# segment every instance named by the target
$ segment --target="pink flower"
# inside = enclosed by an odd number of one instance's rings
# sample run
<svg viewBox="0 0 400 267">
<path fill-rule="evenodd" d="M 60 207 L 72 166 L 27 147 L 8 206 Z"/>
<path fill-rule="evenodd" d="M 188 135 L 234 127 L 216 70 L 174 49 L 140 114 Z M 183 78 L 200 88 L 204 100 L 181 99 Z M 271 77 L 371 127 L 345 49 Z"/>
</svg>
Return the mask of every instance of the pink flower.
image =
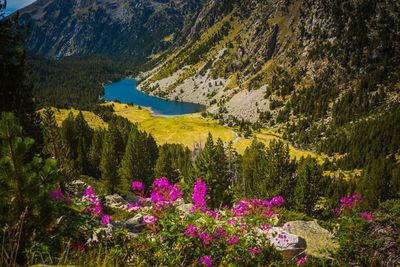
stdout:
<svg viewBox="0 0 400 267">
<path fill-rule="evenodd" d="M 253 247 L 249 247 L 249 253 L 252 255 L 257 255 L 262 253 L 263 252 L 259 249 Z"/>
<path fill-rule="evenodd" d="M 231 245 L 237 245 L 239 241 L 239 238 L 237 236 L 233 236 L 227 240 L 228 244 Z"/>
<path fill-rule="evenodd" d="M 154 225 L 157 221 L 157 218 L 151 215 L 148 215 L 144 216 L 143 220 L 146 224 L 150 226 L 150 225 Z"/>
<path fill-rule="evenodd" d="M 206 206 L 206 201 L 205 201 L 207 189 L 207 186 L 205 182 L 200 178 L 198 178 L 194 185 L 194 192 L 192 196 L 192 200 L 194 201 L 194 208 L 197 209 L 204 210 Z"/>
<path fill-rule="evenodd" d="M 50 198 L 53 200 L 61 200 L 65 197 L 64 196 L 60 188 L 57 188 L 57 189 L 51 192 L 50 193 Z"/>
<path fill-rule="evenodd" d="M 133 181 L 132 184 L 132 190 L 134 193 L 139 195 L 143 195 L 144 191 L 144 187 L 142 182 L 138 181 Z"/>
<path fill-rule="evenodd" d="M 88 198 L 96 196 L 96 192 L 94 190 L 91 186 L 88 186 L 83 196 L 84 197 L 90 197 Z"/>
<path fill-rule="evenodd" d="M 204 245 L 208 245 L 209 243 L 212 239 L 206 232 L 201 232 L 199 235 L 200 240 L 201 240 Z"/>
<path fill-rule="evenodd" d="M 109 215 L 103 215 L 101 219 L 101 223 L 105 225 L 111 224 L 109 223 L 112 221 L 112 217 Z"/>
<path fill-rule="evenodd" d="M 196 232 L 198 231 L 197 227 L 192 225 L 189 225 L 188 224 L 187 229 L 184 234 L 185 236 L 189 236 L 193 238 L 197 236 L 198 233 Z"/>
<path fill-rule="evenodd" d="M 306 257 L 299 257 L 298 259 L 297 257 L 296 263 L 299 265 L 305 264 L 306 262 Z"/>
<path fill-rule="evenodd" d="M 368 221 L 373 221 L 373 219 L 374 219 L 372 214 L 365 212 L 361 212 L 360 214 L 361 218 L 362 218 Z"/>
<path fill-rule="evenodd" d="M 200 263 L 208 267 L 212 267 L 212 263 L 211 256 L 202 256 L 200 259 Z"/>
<path fill-rule="evenodd" d="M 182 194 L 178 185 L 174 185 L 171 189 L 169 195 L 170 200 L 175 201 L 183 196 L 182 195 Z"/>
<path fill-rule="evenodd" d="M 276 197 L 274 196 L 271 200 L 271 204 L 278 207 L 281 207 L 285 202 L 284 198 L 281 196 Z"/>
</svg>

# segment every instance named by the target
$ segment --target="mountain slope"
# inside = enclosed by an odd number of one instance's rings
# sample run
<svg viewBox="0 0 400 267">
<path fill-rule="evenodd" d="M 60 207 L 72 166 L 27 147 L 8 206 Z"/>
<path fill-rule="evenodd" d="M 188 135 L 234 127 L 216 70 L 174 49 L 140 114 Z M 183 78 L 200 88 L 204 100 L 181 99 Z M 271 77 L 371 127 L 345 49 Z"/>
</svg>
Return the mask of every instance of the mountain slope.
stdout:
<svg viewBox="0 0 400 267">
<path fill-rule="evenodd" d="M 308 145 L 316 138 L 322 138 L 327 128 L 334 129 L 389 109 L 399 101 L 400 84 L 400 4 L 385 0 L 375 1 L 368 0 L 356 1 L 311 1 L 293 0 L 289 1 L 273 0 L 265 1 L 245 0 L 241 1 L 210 1 L 200 13 L 187 37 L 188 43 L 160 57 L 159 65 L 154 69 L 139 76 L 142 90 L 164 97 L 202 103 L 210 106 L 208 110 L 224 122 L 236 121 L 233 117 L 272 126 L 284 128 L 287 136 L 297 143 Z M 217 22 L 212 25 L 203 24 L 210 17 L 217 18 Z M 222 8 L 206 8 L 215 4 Z"/>
<path fill-rule="evenodd" d="M 178 36 L 180 32 L 190 20 L 190 19 L 201 7 L 204 1 L 192 0 L 187 1 L 179 0 L 99 0 L 95 1 L 79 0 L 64 1 L 60 0 L 39 0 L 20 11 L 21 21 L 30 23 L 33 27 L 27 43 L 28 49 L 34 54 L 40 54 L 48 57 L 59 58 L 74 55 L 82 56 L 99 54 L 117 59 L 127 59 L 137 62 L 143 62 L 150 56 L 168 48 Z"/>
</svg>

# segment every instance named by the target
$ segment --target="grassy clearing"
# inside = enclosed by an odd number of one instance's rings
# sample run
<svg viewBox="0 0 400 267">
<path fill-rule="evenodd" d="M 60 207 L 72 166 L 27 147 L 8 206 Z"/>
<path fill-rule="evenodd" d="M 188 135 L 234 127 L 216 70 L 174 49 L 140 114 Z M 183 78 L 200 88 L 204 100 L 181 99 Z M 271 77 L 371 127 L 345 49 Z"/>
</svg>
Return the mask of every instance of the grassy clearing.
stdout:
<svg viewBox="0 0 400 267">
<path fill-rule="evenodd" d="M 100 117 L 93 113 L 88 111 L 82 111 L 84 117 L 88 124 L 91 128 L 106 128 L 108 127 L 107 123 L 103 121 Z M 68 117 L 69 113 L 71 113 L 71 111 L 74 116 L 77 116 L 79 114 L 79 110 L 71 109 L 61 109 L 53 108 L 54 115 L 58 125 L 61 125 L 64 120 Z M 44 110 L 39 110 L 40 113 Z"/>
<path fill-rule="evenodd" d="M 204 144 L 209 132 L 213 135 L 214 139 L 221 138 L 223 142 L 227 142 L 232 141 L 235 137 L 234 133 L 228 129 L 220 125 L 215 121 L 211 119 L 204 119 L 198 114 L 169 117 L 164 117 L 152 116 L 149 110 L 130 106 L 123 104 L 114 103 L 115 114 L 128 119 L 129 120 L 134 123 L 138 123 L 140 129 L 152 134 L 158 144 L 173 143 L 182 144 L 191 148 L 197 143 Z"/>
<path fill-rule="evenodd" d="M 277 132 L 272 129 L 262 129 L 259 133 L 255 133 L 254 136 L 256 139 L 262 142 L 267 145 L 273 140 L 282 140 L 282 134 Z M 305 157 L 310 156 L 317 159 L 317 160 L 321 165 L 328 156 L 318 154 L 314 152 L 301 150 L 298 149 L 289 144 L 289 150 L 290 154 L 293 158 L 300 159 L 301 157 Z M 246 148 L 250 146 L 253 140 L 251 139 L 241 139 L 236 143 L 232 146 L 237 150 L 238 153 L 243 155 Z"/>
</svg>

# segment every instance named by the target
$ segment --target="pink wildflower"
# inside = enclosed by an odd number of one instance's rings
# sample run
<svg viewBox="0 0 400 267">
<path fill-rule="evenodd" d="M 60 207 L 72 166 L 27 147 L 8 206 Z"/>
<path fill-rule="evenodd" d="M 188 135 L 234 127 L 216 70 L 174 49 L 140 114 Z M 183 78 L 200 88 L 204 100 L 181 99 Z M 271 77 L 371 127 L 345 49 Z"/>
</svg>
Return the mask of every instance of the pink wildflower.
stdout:
<svg viewBox="0 0 400 267">
<path fill-rule="evenodd" d="M 212 239 L 206 232 L 201 232 L 199 235 L 200 240 L 201 240 L 204 245 L 208 245 L 209 243 Z"/>
<path fill-rule="evenodd" d="M 132 190 L 134 193 L 139 195 L 143 195 L 144 191 L 144 187 L 142 182 L 138 181 L 133 181 L 132 184 Z"/>
<path fill-rule="evenodd" d="M 57 188 L 57 189 L 51 192 L 50 193 L 50 198 L 54 200 L 61 200 L 65 197 L 64 196 L 60 188 Z"/>
<path fill-rule="evenodd" d="M 297 264 L 300 265 L 301 265 L 306 263 L 306 257 L 299 257 L 296 261 Z"/>
<path fill-rule="evenodd" d="M 281 196 L 276 197 L 274 196 L 271 200 L 271 204 L 278 207 L 281 207 L 285 202 L 284 198 Z"/>
<path fill-rule="evenodd" d="M 102 224 L 106 225 L 110 224 L 111 220 L 112 222 L 112 217 L 109 215 L 104 215 L 103 217 L 102 215 L 101 222 Z"/>
<path fill-rule="evenodd" d="M 360 217 L 368 221 L 373 221 L 373 215 L 369 213 L 365 212 L 361 212 L 360 215 Z"/>
<path fill-rule="evenodd" d="M 151 215 L 148 215 L 144 216 L 143 220 L 146 224 L 150 226 L 150 225 L 154 225 L 157 221 L 157 218 Z"/>
<path fill-rule="evenodd" d="M 175 201 L 183 196 L 182 195 L 182 194 L 178 185 L 174 185 L 171 189 L 169 195 L 170 200 Z"/>
<path fill-rule="evenodd" d="M 227 240 L 228 244 L 231 245 L 237 245 L 239 241 L 239 238 L 237 236 L 233 236 Z"/>
<path fill-rule="evenodd" d="M 189 236 L 193 238 L 197 236 L 198 233 L 196 232 L 198 231 L 197 227 L 192 225 L 188 225 L 187 228 L 187 229 L 184 234 L 184 235 L 188 237 Z"/>
<path fill-rule="evenodd" d="M 200 259 L 200 263 L 208 267 L 212 267 L 212 263 L 211 256 L 202 256 Z"/>
<path fill-rule="evenodd" d="M 84 197 L 92 197 L 96 196 L 96 192 L 94 190 L 91 186 L 88 186 L 83 196 Z"/>
<path fill-rule="evenodd" d="M 194 185 L 194 192 L 192 196 L 192 200 L 194 201 L 194 209 L 199 209 L 204 211 L 205 207 L 206 209 L 206 204 L 205 197 L 206 199 L 207 186 L 205 182 L 200 178 L 198 178 Z"/>
<path fill-rule="evenodd" d="M 127 211 L 132 212 L 132 211 L 135 212 L 139 211 L 141 207 L 140 204 L 136 203 L 132 203 L 128 204 L 128 205 L 126 209 Z"/>
<path fill-rule="evenodd" d="M 263 252 L 259 249 L 253 247 L 249 247 L 249 253 L 252 255 L 257 255 L 262 253 Z"/>
</svg>

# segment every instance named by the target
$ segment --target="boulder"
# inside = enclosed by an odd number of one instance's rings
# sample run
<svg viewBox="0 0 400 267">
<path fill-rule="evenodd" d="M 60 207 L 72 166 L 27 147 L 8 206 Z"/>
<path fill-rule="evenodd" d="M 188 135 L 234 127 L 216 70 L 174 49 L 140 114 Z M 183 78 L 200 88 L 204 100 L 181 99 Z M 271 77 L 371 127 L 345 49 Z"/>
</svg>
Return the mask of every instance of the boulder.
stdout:
<svg viewBox="0 0 400 267">
<path fill-rule="evenodd" d="M 143 231 L 146 227 L 146 225 L 143 220 L 143 215 L 141 214 L 137 214 L 136 216 L 126 221 L 125 220 L 124 227 L 127 228 L 130 232 L 135 233 L 139 233 Z"/>
<path fill-rule="evenodd" d="M 124 211 L 127 207 L 128 203 L 124 198 L 117 194 L 113 194 L 115 195 L 107 195 L 105 198 L 105 205 L 112 208 L 123 209 Z"/>
<path fill-rule="evenodd" d="M 306 250 L 307 246 L 306 240 L 297 235 L 285 231 L 279 227 L 273 227 L 267 231 L 267 237 L 269 241 L 270 241 L 272 245 L 286 257 L 293 257 L 298 256 L 304 254 L 305 250 Z"/>
<path fill-rule="evenodd" d="M 321 258 L 321 257 L 328 258 L 330 257 L 331 252 L 337 249 L 338 245 L 334 241 L 333 236 L 334 235 L 327 230 L 323 228 L 315 221 L 294 221 L 286 223 L 282 229 L 292 234 L 298 235 L 306 240 L 307 244 L 306 254 Z"/>
</svg>

